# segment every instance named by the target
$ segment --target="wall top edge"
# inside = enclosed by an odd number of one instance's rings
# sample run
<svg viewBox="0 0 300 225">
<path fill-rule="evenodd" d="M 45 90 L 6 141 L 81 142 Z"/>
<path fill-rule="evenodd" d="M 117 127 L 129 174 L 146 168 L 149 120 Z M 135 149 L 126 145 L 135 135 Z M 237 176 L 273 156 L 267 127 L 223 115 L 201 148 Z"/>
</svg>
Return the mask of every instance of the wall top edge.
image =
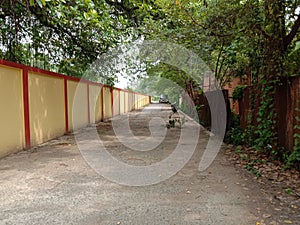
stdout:
<svg viewBox="0 0 300 225">
<path fill-rule="evenodd" d="M 92 85 L 94 85 L 104 87 L 108 87 L 113 89 L 114 90 L 122 91 L 130 93 L 132 93 L 145 96 L 150 96 L 145 94 L 144 94 L 128 90 L 122 89 L 115 87 L 110 86 L 105 84 L 99 83 L 76 77 L 70 76 L 63 74 L 58 73 L 34 67 L 25 65 L 23 64 L 17 63 L 10 61 L 5 60 L 0 58 L 0 65 L 1 65 L 14 68 L 16 69 L 20 69 L 29 72 L 37 73 L 41 75 L 45 75 L 49 76 L 56 77 L 71 81 L 74 81 L 86 83 Z"/>
</svg>

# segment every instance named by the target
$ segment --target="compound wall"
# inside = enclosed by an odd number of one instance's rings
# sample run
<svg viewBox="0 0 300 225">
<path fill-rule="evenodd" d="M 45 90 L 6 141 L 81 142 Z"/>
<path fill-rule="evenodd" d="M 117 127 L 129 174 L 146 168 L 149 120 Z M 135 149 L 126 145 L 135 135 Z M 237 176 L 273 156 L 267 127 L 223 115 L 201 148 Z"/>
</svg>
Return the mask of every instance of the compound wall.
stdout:
<svg viewBox="0 0 300 225">
<path fill-rule="evenodd" d="M 150 103 L 149 96 L 85 80 L 19 64 L 0 59 L 0 103 L 1 107 L 0 114 L 0 157 L 37 145 L 75 130 L 130 111 L 135 109 L 139 109 Z"/>
</svg>

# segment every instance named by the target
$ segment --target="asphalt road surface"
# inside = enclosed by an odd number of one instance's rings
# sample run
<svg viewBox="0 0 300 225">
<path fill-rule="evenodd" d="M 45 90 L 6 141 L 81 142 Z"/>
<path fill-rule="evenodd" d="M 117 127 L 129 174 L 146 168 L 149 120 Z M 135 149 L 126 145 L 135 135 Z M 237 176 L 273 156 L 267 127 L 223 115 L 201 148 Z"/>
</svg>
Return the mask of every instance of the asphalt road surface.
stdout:
<svg viewBox="0 0 300 225">
<path fill-rule="evenodd" d="M 143 110 L 116 117 L 112 120 L 101 123 L 81 130 L 73 134 L 66 135 L 29 150 L 17 153 L 0 160 L 0 224 L 24 224 L 28 225 L 55 224 L 67 224 L 90 225 L 94 224 L 113 225 L 121 224 L 136 225 L 158 225 L 162 224 L 175 225 L 197 224 L 210 225 L 246 225 L 255 224 L 258 219 L 251 211 L 252 197 L 257 194 L 246 187 L 242 175 L 227 161 L 222 149 L 216 158 L 207 170 L 201 172 L 197 169 L 203 153 L 211 135 L 188 118 L 182 129 L 177 126 L 167 130 L 166 125 L 170 111 L 170 105 L 165 104 L 152 104 Z M 111 160 L 115 160 L 115 165 L 111 164 Z M 104 151 L 109 154 L 101 155 Z"/>
</svg>

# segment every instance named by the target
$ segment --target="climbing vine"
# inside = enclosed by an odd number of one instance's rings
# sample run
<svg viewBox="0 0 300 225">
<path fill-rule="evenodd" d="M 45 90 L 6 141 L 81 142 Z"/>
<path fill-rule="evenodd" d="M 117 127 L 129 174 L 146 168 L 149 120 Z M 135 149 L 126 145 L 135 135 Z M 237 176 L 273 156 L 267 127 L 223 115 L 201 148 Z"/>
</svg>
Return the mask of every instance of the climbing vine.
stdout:
<svg viewBox="0 0 300 225">
<path fill-rule="evenodd" d="M 268 154 L 276 154 L 277 141 L 276 122 L 276 113 L 274 107 L 275 85 L 274 81 L 269 82 L 264 75 L 260 75 L 260 82 L 261 92 L 259 95 L 259 106 L 256 119 L 257 123 L 257 126 L 254 132 L 256 138 L 254 142 L 254 147 L 263 151 Z"/>
<path fill-rule="evenodd" d="M 234 102 L 235 102 L 242 99 L 243 95 L 243 93 L 246 87 L 248 86 L 244 85 L 241 85 L 243 86 L 239 86 L 235 88 L 232 94 L 233 103 Z"/>
<path fill-rule="evenodd" d="M 297 115 L 295 118 L 295 123 L 296 123 L 293 128 L 294 132 L 294 136 L 293 134 L 294 140 L 294 146 L 292 151 L 287 157 L 286 161 L 287 167 L 295 166 L 296 168 L 300 170 L 300 131 L 300 117 Z M 295 110 L 296 114 L 300 114 L 300 110 L 299 106 L 300 100 L 297 100 L 296 102 L 296 106 Z"/>
<path fill-rule="evenodd" d="M 254 136 L 254 130 L 255 132 L 253 120 L 254 116 L 255 102 L 256 97 L 255 93 L 255 89 L 251 88 L 249 94 L 250 105 L 250 109 L 249 113 L 247 117 L 247 127 L 244 132 L 245 140 L 246 140 L 245 142 L 248 147 L 252 147 L 254 144 L 255 137 Z"/>
</svg>

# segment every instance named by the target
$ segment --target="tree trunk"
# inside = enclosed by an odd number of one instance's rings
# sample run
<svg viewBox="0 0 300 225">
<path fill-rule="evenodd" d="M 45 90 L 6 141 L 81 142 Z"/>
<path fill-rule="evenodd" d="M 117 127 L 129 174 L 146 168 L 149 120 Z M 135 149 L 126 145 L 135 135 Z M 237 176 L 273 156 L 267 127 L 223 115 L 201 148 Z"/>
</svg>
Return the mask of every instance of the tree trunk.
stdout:
<svg viewBox="0 0 300 225">
<path fill-rule="evenodd" d="M 283 67 L 285 51 L 284 43 L 285 31 L 285 21 L 284 14 L 285 16 L 284 0 L 265 0 L 265 13 L 266 19 L 265 24 L 265 28 L 267 36 L 265 38 L 263 45 L 264 46 L 263 53 L 263 64 L 261 73 L 265 75 L 268 82 L 276 82 L 279 78 L 283 76 L 284 72 Z"/>
<path fill-rule="evenodd" d="M 262 66 L 260 70 L 260 77 L 259 75 L 257 90 L 260 94 L 256 95 L 257 119 L 258 124 L 256 130 L 257 139 L 256 142 L 256 146 L 267 151 L 268 154 L 278 154 L 277 149 L 278 144 L 277 141 L 278 137 L 277 122 L 277 114 L 275 106 L 275 91 L 276 87 L 279 83 L 281 78 L 284 74 L 284 58 L 285 53 L 284 42 L 285 33 L 284 2 L 283 0 L 265 0 L 265 36 L 261 46 L 263 46 L 262 53 Z"/>
</svg>

